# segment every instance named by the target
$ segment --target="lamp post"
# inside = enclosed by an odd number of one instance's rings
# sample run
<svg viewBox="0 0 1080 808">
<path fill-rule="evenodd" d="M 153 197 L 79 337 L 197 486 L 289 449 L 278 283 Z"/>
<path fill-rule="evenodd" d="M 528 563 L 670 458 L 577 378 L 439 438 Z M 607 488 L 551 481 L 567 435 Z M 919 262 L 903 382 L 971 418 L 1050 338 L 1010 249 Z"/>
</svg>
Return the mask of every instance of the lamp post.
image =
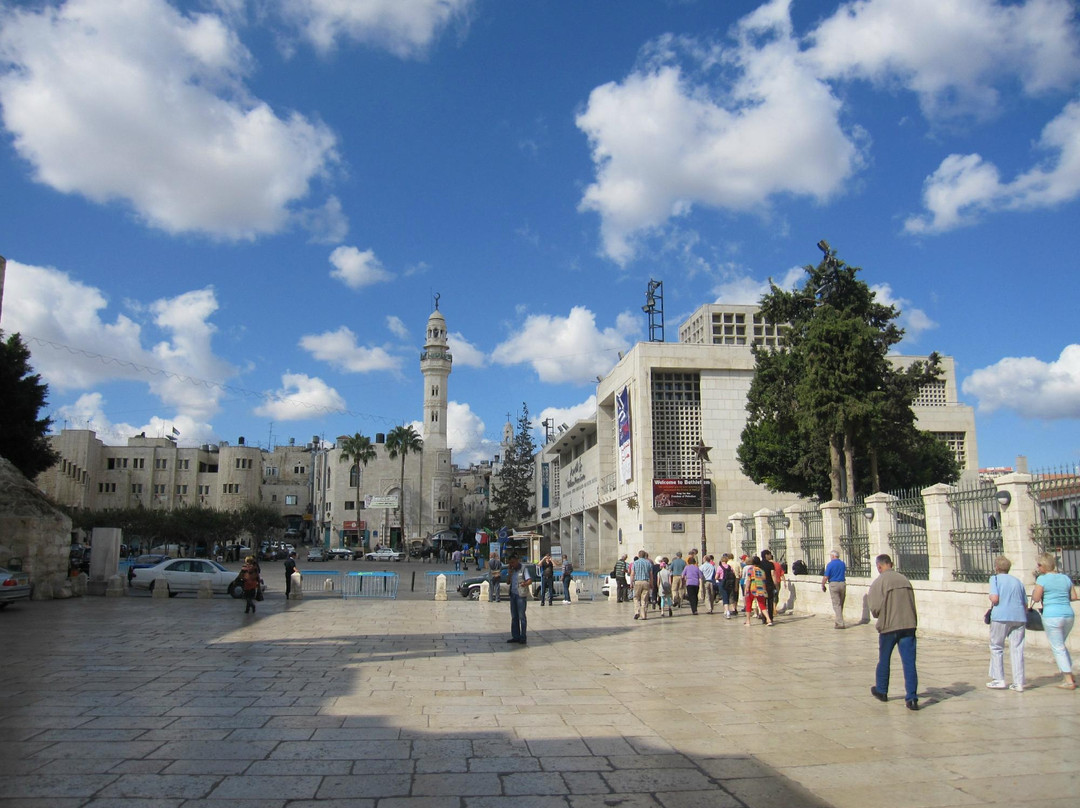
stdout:
<svg viewBox="0 0 1080 808">
<path fill-rule="evenodd" d="M 700 483 L 701 527 L 701 548 L 702 558 L 704 559 L 707 553 L 707 543 L 705 522 L 706 510 L 706 500 L 705 493 L 706 489 L 705 480 L 705 464 L 709 459 L 709 452 L 712 447 L 706 446 L 703 440 L 699 438 L 698 444 L 694 448 L 695 456 L 699 459 Z"/>
</svg>

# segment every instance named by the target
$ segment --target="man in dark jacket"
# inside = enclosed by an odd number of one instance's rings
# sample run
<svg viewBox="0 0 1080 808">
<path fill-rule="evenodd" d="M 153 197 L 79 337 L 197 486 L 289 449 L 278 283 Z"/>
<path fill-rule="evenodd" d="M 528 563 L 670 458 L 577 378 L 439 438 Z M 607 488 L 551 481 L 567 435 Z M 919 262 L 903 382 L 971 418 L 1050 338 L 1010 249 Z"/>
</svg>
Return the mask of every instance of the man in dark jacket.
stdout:
<svg viewBox="0 0 1080 808">
<path fill-rule="evenodd" d="M 870 586 L 867 596 L 869 610 L 877 620 L 877 629 L 879 633 L 879 658 L 876 670 L 876 685 L 871 688 L 871 694 L 881 701 L 886 701 L 888 695 L 892 650 L 898 647 L 905 680 L 905 702 L 908 709 L 918 710 L 916 658 L 916 639 L 917 617 L 913 587 L 906 577 L 893 569 L 892 559 L 886 553 L 876 557 L 875 562 L 879 575 Z"/>
<path fill-rule="evenodd" d="M 285 597 L 287 601 L 290 597 L 292 581 L 292 574 L 297 570 L 296 557 L 296 552 L 290 552 L 284 563 L 285 571 Z"/>
</svg>

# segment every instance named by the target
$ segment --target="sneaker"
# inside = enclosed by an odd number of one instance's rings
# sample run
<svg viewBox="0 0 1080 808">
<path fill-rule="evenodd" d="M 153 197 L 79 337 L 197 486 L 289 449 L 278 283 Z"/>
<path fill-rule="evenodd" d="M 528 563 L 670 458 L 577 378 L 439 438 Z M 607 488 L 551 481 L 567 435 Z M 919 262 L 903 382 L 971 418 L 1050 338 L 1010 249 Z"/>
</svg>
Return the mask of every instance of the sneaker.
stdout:
<svg viewBox="0 0 1080 808">
<path fill-rule="evenodd" d="M 870 691 L 871 695 L 880 701 L 884 702 L 888 700 L 887 694 L 883 693 L 876 688 L 876 686 L 871 686 Z"/>
<path fill-rule="evenodd" d="M 1008 685 L 1008 689 L 1012 690 L 1016 692 L 1024 692 L 1024 684 L 1015 682 Z"/>
<path fill-rule="evenodd" d="M 986 683 L 986 687 L 992 689 L 1006 689 L 1007 685 L 1003 680 L 994 680 Z"/>
</svg>

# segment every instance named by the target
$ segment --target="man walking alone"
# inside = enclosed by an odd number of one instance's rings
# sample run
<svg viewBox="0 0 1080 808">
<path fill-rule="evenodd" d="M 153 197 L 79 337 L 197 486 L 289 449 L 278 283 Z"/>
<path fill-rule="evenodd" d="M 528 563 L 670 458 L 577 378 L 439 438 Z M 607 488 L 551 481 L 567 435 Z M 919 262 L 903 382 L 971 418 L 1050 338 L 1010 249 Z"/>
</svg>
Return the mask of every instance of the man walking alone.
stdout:
<svg viewBox="0 0 1080 808">
<path fill-rule="evenodd" d="M 645 550 L 641 550 L 631 567 L 631 582 L 635 605 L 634 619 L 647 619 L 648 600 L 651 586 L 652 565 Z"/>
<path fill-rule="evenodd" d="M 917 617 L 913 587 L 906 577 L 893 569 L 893 562 L 889 555 L 883 554 L 876 557 L 875 562 L 879 575 L 870 586 L 867 596 L 868 607 L 872 615 L 877 618 L 877 629 L 879 633 L 879 657 L 876 670 L 876 685 L 871 688 L 871 694 L 882 702 L 886 701 L 888 696 L 892 650 L 898 647 L 905 680 L 905 702 L 908 709 L 918 711 L 916 657 L 916 637 Z"/>
<path fill-rule="evenodd" d="M 846 564 L 840 557 L 839 551 L 833 550 L 830 554 L 830 560 L 825 567 L 822 582 L 822 590 L 829 592 L 834 614 L 834 629 L 845 629 L 843 611 L 846 598 Z"/>
</svg>

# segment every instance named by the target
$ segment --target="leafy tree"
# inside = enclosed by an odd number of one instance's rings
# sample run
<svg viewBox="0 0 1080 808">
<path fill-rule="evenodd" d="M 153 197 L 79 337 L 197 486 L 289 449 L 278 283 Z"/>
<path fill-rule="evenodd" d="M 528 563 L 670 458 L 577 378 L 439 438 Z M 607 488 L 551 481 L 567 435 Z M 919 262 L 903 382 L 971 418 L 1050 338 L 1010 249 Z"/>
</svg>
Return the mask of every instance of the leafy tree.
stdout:
<svg viewBox="0 0 1080 808">
<path fill-rule="evenodd" d="M 790 292 L 773 285 L 761 302 L 761 314 L 771 322 L 789 325 L 782 348 L 753 347 L 757 367 L 747 402 L 749 415 L 737 456 L 746 475 L 773 490 L 836 499 L 854 499 L 858 492 L 882 490 L 880 486 L 911 487 L 955 480 L 960 474 L 948 447 L 937 438 L 916 428 L 911 405 L 922 386 L 941 377 L 940 358 L 936 354 L 901 371 L 887 359 L 889 349 L 901 340 L 903 332 L 895 323 L 897 309 L 877 302 L 873 291 L 856 276 L 860 270 L 839 260 L 825 241 L 818 244 L 825 254 L 821 264 L 804 268 L 809 276 L 802 287 Z"/>
<path fill-rule="evenodd" d="M 405 461 L 407 455 L 411 453 L 420 453 L 423 448 L 423 440 L 412 425 L 395 427 L 388 432 L 385 445 L 390 459 L 401 458 L 398 508 L 399 522 L 404 533 L 405 524 L 403 516 Z M 406 538 L 403 534 L 402 539 Z"/>
<path fill-rule="evenodd" d="M 5 339 L 0 331 L 0 455 L 7 459 L 26 477 L 32 479 L 58 462 L 59 456 L 48 442 L 47 433 L 52 421 L 48 418 L 40 418 L 39 413 L 45 406 L 49 387 L 41 381 L 40 375 L 34 373 L 29 363 L 30 353 L 17 333 Z"/>
<path fill-rule="evenodd" d="M 533 459 L 536 452 L 535 442 L 532 437 L 528 407 L 524 402 L 514 438 L 499 470 L 493 477 L 491 494 L 492 508 L 488 515 L 491 524 L 517 529 L 530 527 L 533 521 L 535 496 Z"/>
<path fill-rule="evenodd" d="M 352 467 L 356 467 L 356 508 L 359 509 L 361 478 L 360 465 L 365 466 L 377 457 L 377 451 L 368 437 L 356 432 L 353 436 L 345 438 L 341 443 L 340 449 L 339 462 L 350 462 Z"/>
</svg>

